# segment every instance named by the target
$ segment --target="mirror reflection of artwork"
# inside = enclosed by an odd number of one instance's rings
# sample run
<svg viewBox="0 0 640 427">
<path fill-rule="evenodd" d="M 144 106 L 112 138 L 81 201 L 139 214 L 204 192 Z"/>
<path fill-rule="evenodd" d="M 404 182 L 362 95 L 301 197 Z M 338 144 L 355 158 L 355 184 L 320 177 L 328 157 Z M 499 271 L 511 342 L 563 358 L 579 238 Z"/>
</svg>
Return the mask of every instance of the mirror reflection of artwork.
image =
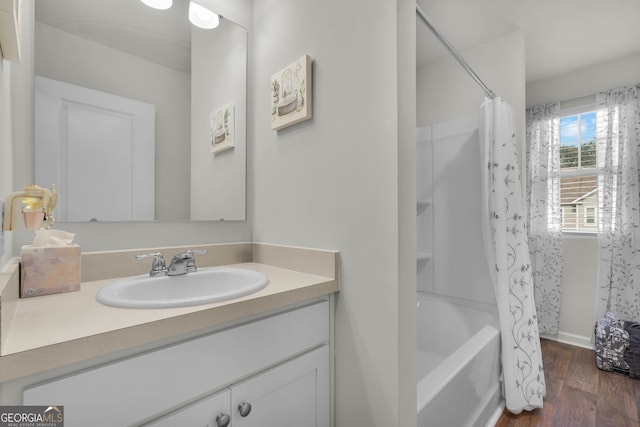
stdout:
<svg viewBox="0 0 640 427">
<path fill-rule="evenodd" d="M 210 140 L 211 150 L 214 153 L 221 152 L 234 147 L 234 104 L 230 103 L 223 106 L 211 113 L 211 136 Z"/>
<path fill-rule="evenodd" d="M 273 75 L 271 81 L 272 103 L 271 109 L 272 119 L 272 130 L 278 130 L 311 118 L 312 116 L 312 85 L 312 60 L 309 55 L 305 55 L 283 69 Z"/>
</svg>

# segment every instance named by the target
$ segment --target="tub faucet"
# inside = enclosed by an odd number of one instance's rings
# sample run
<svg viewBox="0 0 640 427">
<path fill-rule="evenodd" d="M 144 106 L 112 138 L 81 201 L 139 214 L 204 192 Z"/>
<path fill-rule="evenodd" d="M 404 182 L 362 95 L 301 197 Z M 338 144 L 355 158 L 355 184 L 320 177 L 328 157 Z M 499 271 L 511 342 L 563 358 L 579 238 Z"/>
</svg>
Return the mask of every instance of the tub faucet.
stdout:
<svg viewBox="0 0 640 427">
<path fill-rule="evenodd" d="M 183 253 L 176 254 L 172 259 L 172 261 L 168 270 L 168 275 L 170 276 L 186 274 L 190 272 L 194 272 L 197 271 L 197 267 L 195 263 L 195 259 L 194 254 L 206 254 L 208 250 L 193 250 L 189 249 Z"/>
</svg>

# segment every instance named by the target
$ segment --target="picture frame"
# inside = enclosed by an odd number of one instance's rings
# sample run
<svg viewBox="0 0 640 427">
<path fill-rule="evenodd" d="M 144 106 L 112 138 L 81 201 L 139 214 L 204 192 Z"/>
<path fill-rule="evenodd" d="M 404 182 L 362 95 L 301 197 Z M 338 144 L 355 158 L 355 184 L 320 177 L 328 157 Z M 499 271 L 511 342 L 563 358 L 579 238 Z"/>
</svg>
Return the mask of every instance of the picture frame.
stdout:
<svg viewBox="0 0 640 427">
<path fill-rule="evenodd" d="M 234 148 L 235 144 L 235 105 L 232 103 L 228 103 L 213 111 L 210 115 L 210 129 L 211 127 L 210 137 L 211 153 L 219 153 Z"/>
<path fill-rule="evenodd" d="M 280 130 L 301 122 L 312 118 L 312 58 L 308 55 L 304 55 L 271 76 L 271 83 L 272 103 L 271 101 L 272 130 Z"/>
</svg>

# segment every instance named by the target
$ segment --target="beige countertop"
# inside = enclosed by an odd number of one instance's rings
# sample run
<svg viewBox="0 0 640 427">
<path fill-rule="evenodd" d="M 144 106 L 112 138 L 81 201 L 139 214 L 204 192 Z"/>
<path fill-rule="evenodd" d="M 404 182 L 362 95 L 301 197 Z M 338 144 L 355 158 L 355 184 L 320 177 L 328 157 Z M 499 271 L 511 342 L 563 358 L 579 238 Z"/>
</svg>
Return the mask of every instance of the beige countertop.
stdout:
<svg viewBox="0 0 640 427">
<path fill-rule="evenodd" d="M 0 343 L 0 383 L 50 369 L 96 358 L 112 353 L 191 334 L 210 331 L 337 292 L 339 288 L 337 273 L 337 252 L 250 243 L 240 244 L 197 246 L 197 248 L 208 248 L 210 252 L 224 252 L 228 249 L 240 255 L 230 257 L 237 261 L 251 261 L 223 264 L 264 272 L 269 278 L 268 286 L 254 294 L 226 301 L 197 306 L 161 309 L 133 309 L 108 307 L 96 301 L 96 292 L 118 278 L 108 278 L 84 281 L 84 277 L 92 277 L 94 273 L 84 272 L 85 264 L 96 263 L 95 259 L 86 262 L 83 254 L 83 280 L 80 291 L 14 300 L 16 278 L 10 279 L 11 274 L 3 273 L 0 278 L 8 279 L 3 291 L 1 286 L 2 319 Z M 126 251 L 129 258 L 133 252 L 142 253 L 146 250 Z M 205 262 L 201 267 L 215 263 Z M 113 252 L 102 255 L 114 256 Z M 177 251 L 182 248 L 168 248 Z"/>
</svg>

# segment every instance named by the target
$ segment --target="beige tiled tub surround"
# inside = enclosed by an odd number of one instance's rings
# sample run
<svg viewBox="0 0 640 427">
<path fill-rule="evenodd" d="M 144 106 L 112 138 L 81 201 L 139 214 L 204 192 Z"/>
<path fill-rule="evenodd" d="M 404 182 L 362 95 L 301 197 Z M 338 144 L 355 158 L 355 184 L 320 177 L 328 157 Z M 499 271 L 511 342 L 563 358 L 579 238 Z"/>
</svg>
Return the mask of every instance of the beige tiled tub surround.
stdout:
<svg viewBox="0 0 640 427">
<path fill-rule="evenodd" d="M 0 275 L 0 382 L 99 357 L 115 352 L 200 331 L 210 331 L 246 319 L 255 318 L 286 307 L 325 296 L 338 291 L 337 252 L 254 243 L 221 244 L 90 253 L 82 254 L 82 283 L 80 292 L 51 295 L 27 299 L 17 299 L 17 262 L 11 262 Z M 148 273 L 151 263 L 135 261 L 135 255 L 161 251 L 169 261 L 173 255 L 188 249 L 207 249 L 207 255 L 197 255 L 197 266 L 232 265 L 265 273 L 270 279 L 269 285 L 257 293 L 232 300 L 198 306 L 164 309 L 126 309 L 103 306 L 94 299 L 97 291 L 117 278 Z"/>
</svg>

